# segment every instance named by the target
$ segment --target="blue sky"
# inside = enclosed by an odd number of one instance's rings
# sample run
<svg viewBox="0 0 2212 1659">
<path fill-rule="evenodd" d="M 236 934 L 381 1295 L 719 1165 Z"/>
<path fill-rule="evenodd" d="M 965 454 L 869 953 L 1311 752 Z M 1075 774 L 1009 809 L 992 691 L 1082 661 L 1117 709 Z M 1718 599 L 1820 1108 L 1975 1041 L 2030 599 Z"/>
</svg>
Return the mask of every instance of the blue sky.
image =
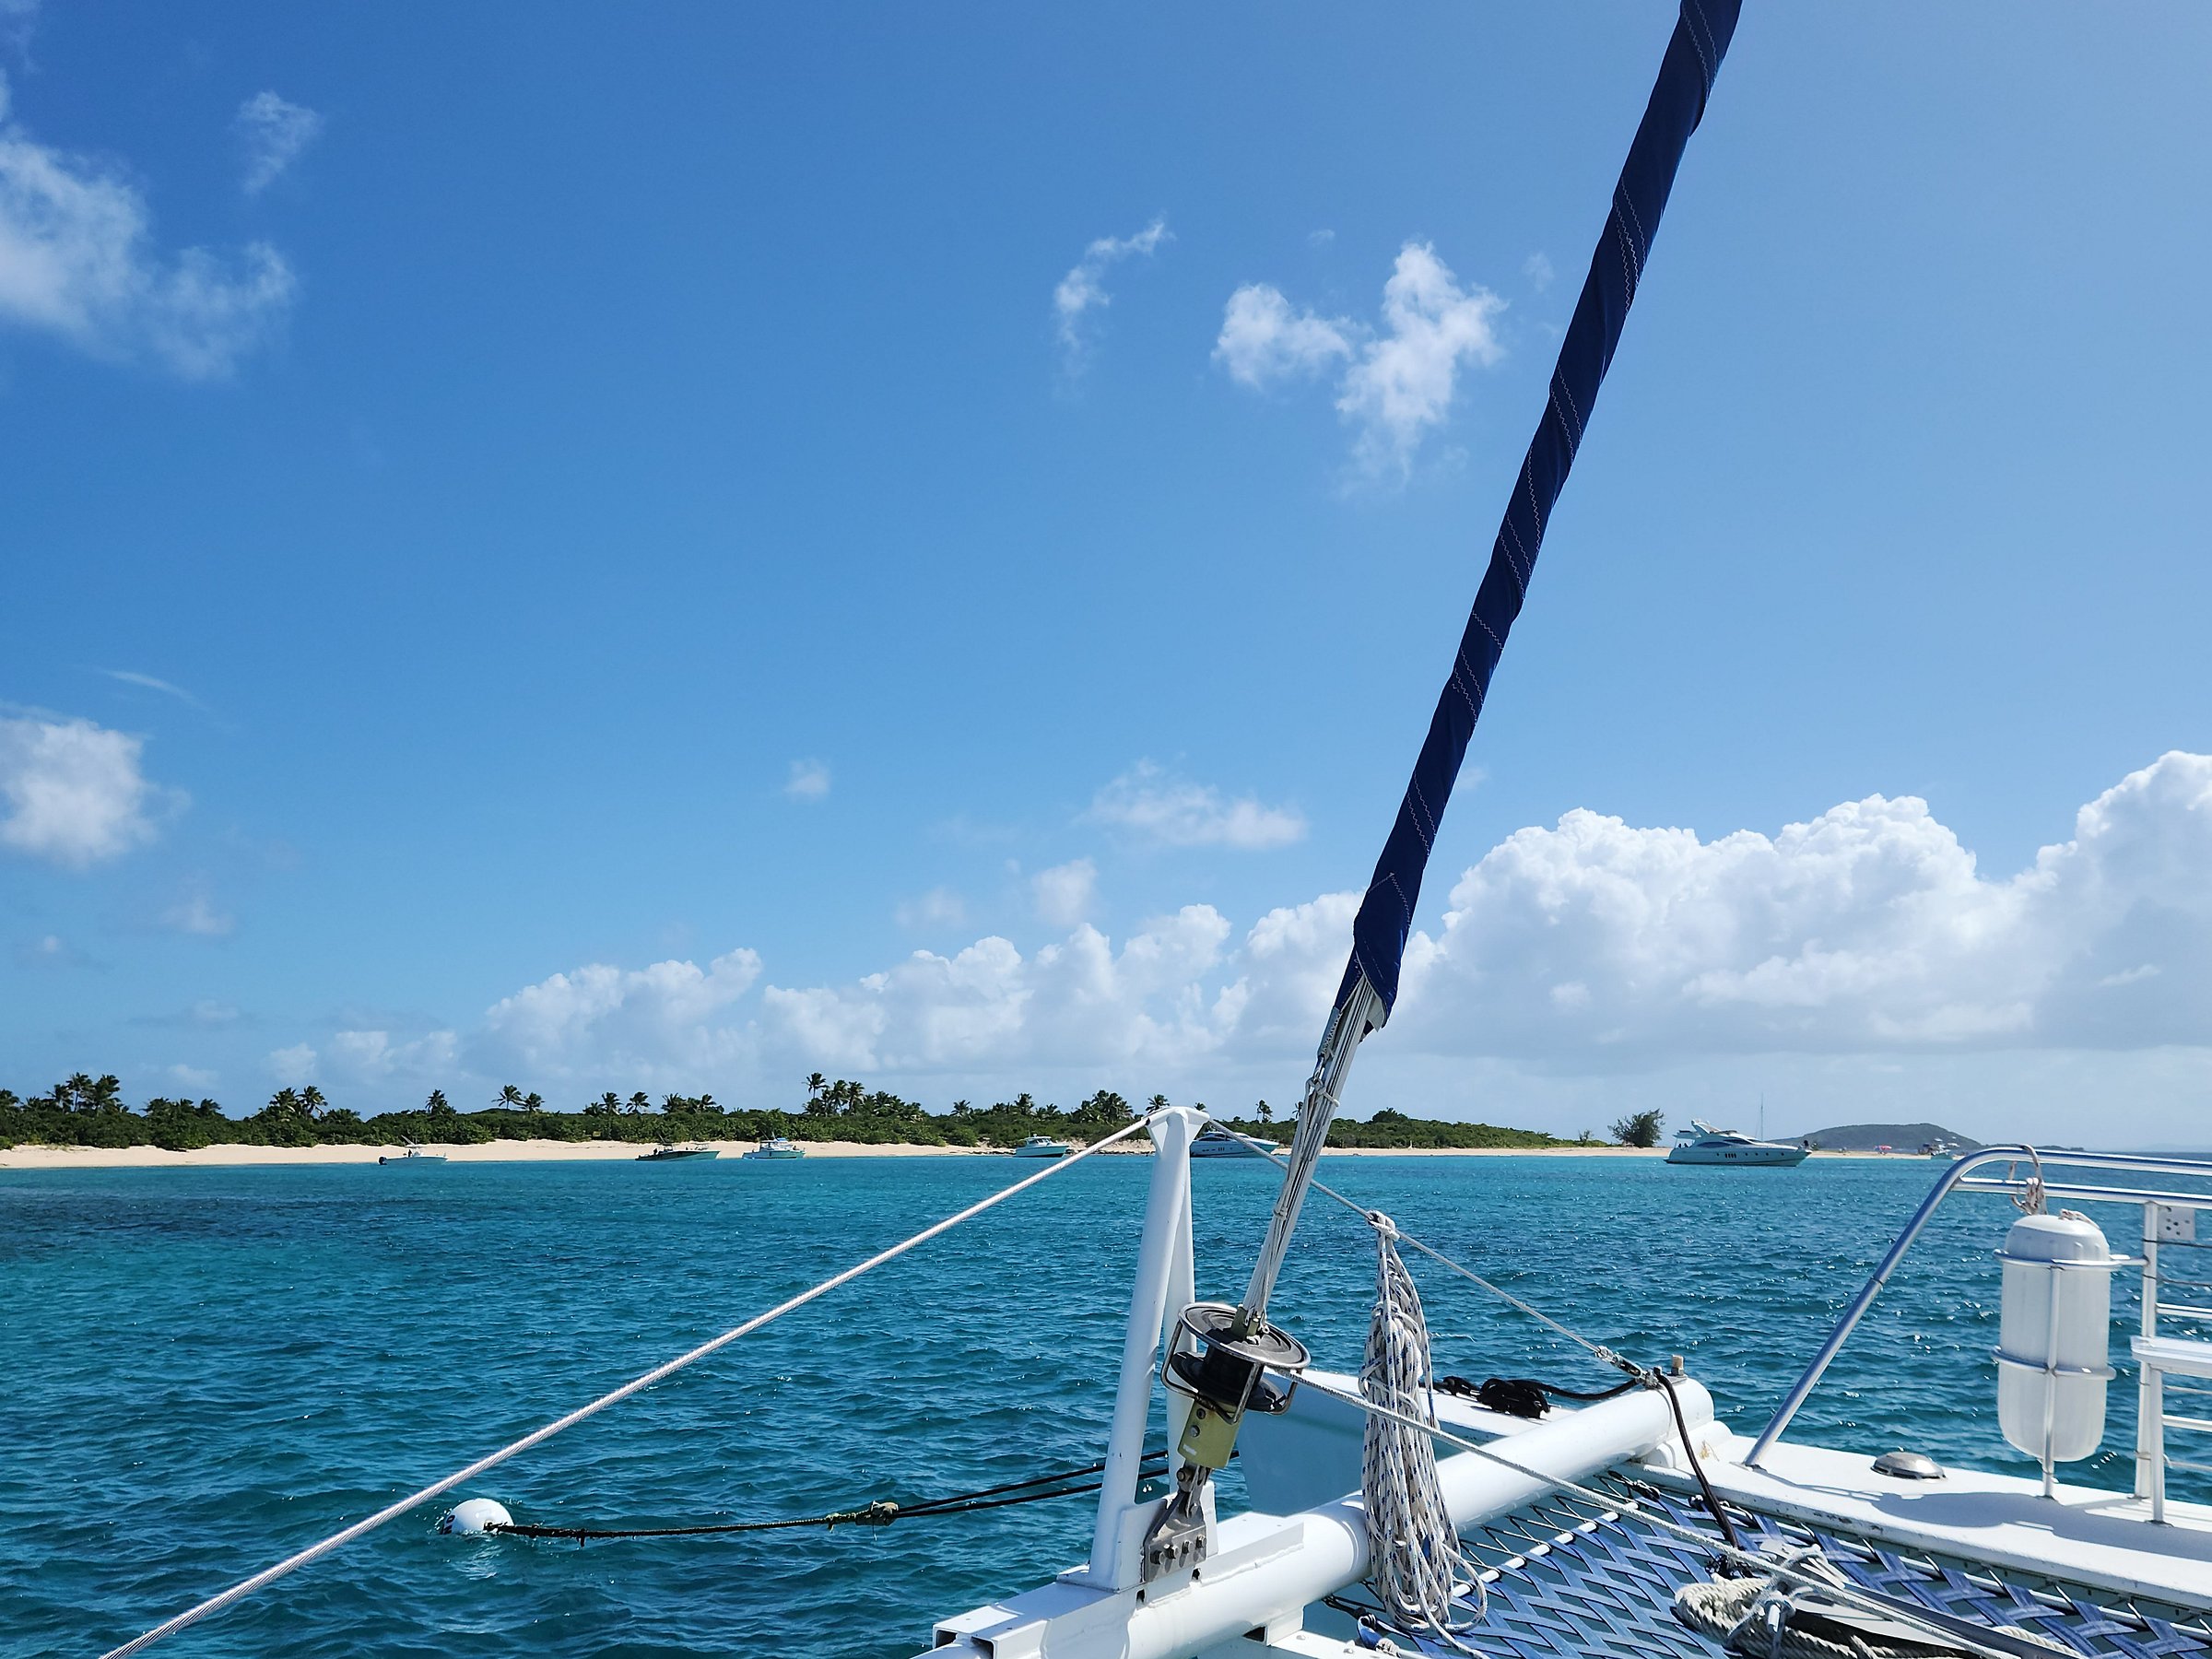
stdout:
<svg viewBox="0 0 2212 1659">
<path fill-rule="evenodd" d="M 924 1099 L 1157 1091 L 1230 1105 L 1295 1097 L 1363 883 L 1448 659 L 1672 16 L 1657 5 L 1529 12 L 1425 6 L 1375 23 L 1324 6 L 1002 13 L 475 7 L 402 31 L 376 13 L 244 6 L 203 14 L 91 5 L 9 9 L 0 145 L 0 1080 L 26 1092 L 79 1066 L 243 1108 L 303 1077 L 364 1110 L 520 1083 L 566 1105 L 610 1086 L 791 1104 L 807 1070 L 856 1074 Z M 1428 979 L 1363 1058 L 1352 1101 L 1573 1130 L 1636 1106 L 1746 1118 L 1763 1091 L 1774 1129 L 1891 1114 L 2078 1140 L 2084 1103 L 2137 1141 L 2198 1140 L 2212 1060 L 2212 737 L 2204 517 L 2212 18 L 2197 8 L 1920 7 L 1751 7 L 1698 138 L 1430 872 Z"/>
</svg>

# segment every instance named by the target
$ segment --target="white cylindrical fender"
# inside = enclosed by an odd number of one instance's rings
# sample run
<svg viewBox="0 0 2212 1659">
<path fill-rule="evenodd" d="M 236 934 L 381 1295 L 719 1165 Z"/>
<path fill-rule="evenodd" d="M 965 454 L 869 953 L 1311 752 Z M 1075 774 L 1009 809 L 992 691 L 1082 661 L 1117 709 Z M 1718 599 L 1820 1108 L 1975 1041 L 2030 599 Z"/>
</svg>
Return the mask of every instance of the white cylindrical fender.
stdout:
<svg viewBox="0 0 2212 1659">
<path fill-rule="evenodd" d="M 2010 1445 L 2041 1461 L 2074 1462 L 2091 1456 L 2102 1440 L 2106 1416 L 2112 1272 L 2119 1265 L 2099 1227 L 2075 1212 L 2027 1215 L 2012 1226 L 2004 1247 L 1998 1390 L 2000 1428 Z"/>
</svg>

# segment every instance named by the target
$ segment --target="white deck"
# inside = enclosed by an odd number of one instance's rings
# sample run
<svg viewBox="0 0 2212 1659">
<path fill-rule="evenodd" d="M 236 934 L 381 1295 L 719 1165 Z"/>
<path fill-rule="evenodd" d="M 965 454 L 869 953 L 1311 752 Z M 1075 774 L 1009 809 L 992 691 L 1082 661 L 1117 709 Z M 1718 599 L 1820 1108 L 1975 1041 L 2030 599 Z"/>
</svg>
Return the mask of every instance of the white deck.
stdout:
<svg viewBox="0 0 2212 1659">
<path fill-rule="evenodd" d="M 1999 1568 L 2201 1613 L 2212 1611 L 2212 1506 L 2169 1500 L 2164 1524 L 2150 1524 L 2148 1500 L 2105 1490 L 2060 1484 L 2055 1500 L 2043 1500 L 2038 1480 L 1952 1467 L 1937 1481 L 1905 1480 L 1876 1474 L 1868 1455 L 1783 1442 L 1771 1449 L 1760 1469 L 1746 1469 L 1738 1461 L 1751 1442 L 1717 1427 L 1697 1436 L 1708 1477 L 1722 1497 L 1754 1510 L 1883 1543 L 1909 1552 Z M 1694 1492 L 1694 1483 L 1678 1468 L 1646 1465 L 1652 1481 L 1675 1491 Z"/>
</svg>

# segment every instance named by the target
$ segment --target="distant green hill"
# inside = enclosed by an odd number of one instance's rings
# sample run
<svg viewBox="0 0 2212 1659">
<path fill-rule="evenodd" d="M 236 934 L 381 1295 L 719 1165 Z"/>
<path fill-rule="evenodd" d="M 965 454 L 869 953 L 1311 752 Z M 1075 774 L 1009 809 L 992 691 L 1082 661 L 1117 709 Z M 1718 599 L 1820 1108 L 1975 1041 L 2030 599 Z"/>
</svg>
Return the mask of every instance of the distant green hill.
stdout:
<svg viewBox="0 0 2212 1659">
<path fill-rule="evenodd" d="M 1940 1141 L 1971 1150 L 1983 1144 L 1931 1122 L 1861 1124 L 1828 1127 L 1784 1137 L 1793 1141 L 1811 1140 L 1817 1147 L 1825 1149 L 1870 1153 L 1886 1145 L 1896 1152 L 1915 1153 L 1926 1143 Z"/>
</svg>

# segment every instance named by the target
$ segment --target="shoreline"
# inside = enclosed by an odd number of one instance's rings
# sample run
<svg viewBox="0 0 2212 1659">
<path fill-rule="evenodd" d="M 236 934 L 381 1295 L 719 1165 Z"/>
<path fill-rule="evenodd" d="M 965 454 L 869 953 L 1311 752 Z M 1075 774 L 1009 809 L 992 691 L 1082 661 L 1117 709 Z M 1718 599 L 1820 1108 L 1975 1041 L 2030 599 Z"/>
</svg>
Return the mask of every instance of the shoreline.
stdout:
<svg viewBox="0 0 2212 1659">
<path fill-rule="evenodd" d="M 396 1153 L 397 1147 L 348 1145 L 284 1147 L 229 1144 L 174 1153 L 149 1146 L 118 1147 L 26 1146 L 0 1148 L 0 1171 L 375 1165 L 380 1156 Z M 425 1150 L 443 1154 L 450 1163 L 520 1163 L 638 1160 L 650 1146 L 635 1142 L 571 1142 L 543 1140 L 496 1140 L 465 1145 L 425 1143 Z M 1325 1158 L 1478 1158 L 1664 1159 L 1667 1148 L 1571 1145 L 1547 1147 L 1327 1148 Z M 901 1143 L 883 1144 L 829 1141 L 803 1143 L 807 1158 L 829 1159 L 1011 1156 L 995 1148 Z M 1813 1159 L 1886 1159 L 1893 1161 L 1929 1162 L 1914 1154 L 1822 1151 Z M 726 1158 L 735 1158 L 759 1144 L 742 1139 L 701 1142 Z M 1149 1147 L 1116 1147 L 1100 1155 L 1149 1156 Z"/>
</svg>

